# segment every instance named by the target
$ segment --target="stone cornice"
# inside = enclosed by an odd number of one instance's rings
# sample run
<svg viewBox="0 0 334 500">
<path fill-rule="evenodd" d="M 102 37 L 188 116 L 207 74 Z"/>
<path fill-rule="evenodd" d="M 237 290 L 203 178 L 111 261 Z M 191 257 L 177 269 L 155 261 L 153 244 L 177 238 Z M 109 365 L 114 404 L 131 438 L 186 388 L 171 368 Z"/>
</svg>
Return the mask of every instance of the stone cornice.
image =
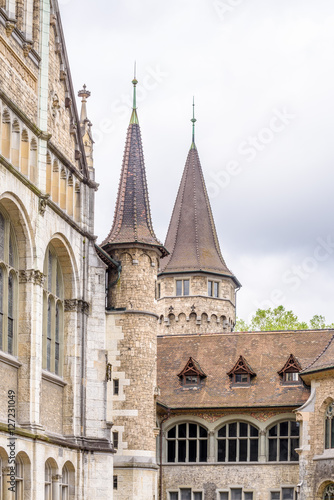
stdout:
<svg viewBox="0 0 334 500">
<path fill-rule="evenodd" d="M 144 315 L 151 316 L 157 319 L 160 317 L 155 313 L 149 312 L 150 311 L 134 310 L 106 310 L 107 315 L 108 314 L 112 314 L 116 315 L 121 314 L 139 314 Z"/>
<path fill-rule="evenodd" d="M 13 367 L 17 369 L 21 367 L 23 365 L 17 359 L 17 358 L 7 353 L 0 351 L 0 363 L 2 362 Z"/>
</svg>

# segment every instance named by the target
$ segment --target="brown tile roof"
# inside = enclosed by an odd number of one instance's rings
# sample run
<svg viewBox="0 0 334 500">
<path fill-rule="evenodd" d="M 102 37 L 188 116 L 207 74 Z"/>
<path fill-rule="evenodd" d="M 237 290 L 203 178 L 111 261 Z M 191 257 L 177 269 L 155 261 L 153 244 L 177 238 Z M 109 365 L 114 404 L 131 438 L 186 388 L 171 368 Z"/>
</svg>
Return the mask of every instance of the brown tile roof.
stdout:
<svg viewBox="0 0 334 500">
<path fill-rule="evenodd" d="M 333 335 L 325 347 L 319 353 L 316 357 L 309 365 L 305 367 L 301 374 L 305 374 L 313 372 L 322 371 L 328 369 L 334 369 L 334 334 L 332 330 Z"/>
<path fill-rule="evenodd" d="M 163 259 L 161 263 L 161 271 L 169 273 L 191 271 L 203 271 L 231 276 L 236 279 L 228 268 L 222 256 L 216 231 L 213 217 L 197 150 L 194 146 L 189 152 L 173 211 L 165 243 L 170 255 Z"/>
<path fill-rule="evenodd" d="M 152 226 L 144 160 L 140 130 L 139 124 L 131 122 L 128 128 L 124 155 L 112 229 L 102 244 L 106 251 L 112 244 L 137 243 L 142 243 L 157 247 L 161 250 L 162 254 L 166 256 L 167 252 L 161 242 L 157 239 Z"/>
<path fill-rule="evenodd" d="M 302 368 L 308 367 L 320 352 L 324 351 L 333 335 L 333 331 L 327 330 L 311 331 L 248 332 L 174 336 L 158 336 L 158 383 L 161 393 L 161 401 L 172 408 L 217 408 L 284 406 L 298 406 L 304 403 L 309 396 L 309 388 L 302 384 L 284 385 L 282 378 L 278 373 L 291 353 L 297 358 Z M 207 376 L 202 382 L 200 389 L 183 389 L 178 375 L 190 357 L 196 359 Z M 227 373 L 236 362 L 241 355 L 246 359 L 256 374 L 249 387 L 235 387 Z M 330 348 L 333 356 L 334 340 Z"/>
</svg>

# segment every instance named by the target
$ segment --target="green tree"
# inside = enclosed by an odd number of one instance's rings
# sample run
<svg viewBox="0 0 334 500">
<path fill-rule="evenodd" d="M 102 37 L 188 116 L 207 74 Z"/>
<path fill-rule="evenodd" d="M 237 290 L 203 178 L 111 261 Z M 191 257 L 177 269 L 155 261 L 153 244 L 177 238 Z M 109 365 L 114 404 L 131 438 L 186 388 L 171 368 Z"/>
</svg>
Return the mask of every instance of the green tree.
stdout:
<svg viewBox="0 0 334 500">
<path fill-rule="evenodd" d="M 248 323 L 242 319 L 237 318 L 236 324 L 234 330 L 237 331 L 264 331 L 287 330 L 296 330 L 319 329 L 334 328 L 334 324 L 326 325 L 325 317 L 320 315 L 316 315 L 310 320 L 309 324 L 298 319 L 297 315 L 290 311 L 285 310 L 284 306 L 281 305 L 275 308 L 258 309 L 255 314 Z"/>
</svg>

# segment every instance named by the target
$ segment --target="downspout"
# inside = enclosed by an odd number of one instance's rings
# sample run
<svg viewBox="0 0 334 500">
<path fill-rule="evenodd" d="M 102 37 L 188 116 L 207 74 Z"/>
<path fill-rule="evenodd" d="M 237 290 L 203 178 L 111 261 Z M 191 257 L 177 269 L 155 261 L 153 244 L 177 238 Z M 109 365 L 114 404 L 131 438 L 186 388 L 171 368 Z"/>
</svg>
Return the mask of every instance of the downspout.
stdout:
<svg viewBox="0 0 334 500">
<path fill-rule="evenodd" d="M 160 462 L 159 479 L 160 484 L 159 485 L 159 499 L 162 500 L 162 439 L 163 435 L 162 424 L 169 418 L 170 414 L 170 410 L 171 409 L 167 408 L 167 415 L 161 420 L 160 424 L 159 443 L 160 448 L 159 453 L 160 457 L 159 455 Z"/>
</svg>

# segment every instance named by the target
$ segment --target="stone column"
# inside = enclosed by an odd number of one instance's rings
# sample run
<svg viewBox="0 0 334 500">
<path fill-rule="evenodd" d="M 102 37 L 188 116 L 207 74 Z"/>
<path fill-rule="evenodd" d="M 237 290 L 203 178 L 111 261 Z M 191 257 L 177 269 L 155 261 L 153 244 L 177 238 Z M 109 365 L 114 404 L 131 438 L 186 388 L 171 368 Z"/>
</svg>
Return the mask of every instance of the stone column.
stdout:
<svg viewBox="0 0 334 500">
<path fill-rule="evenodd" d="M 209 431 L 208 434 L 208 462 L 214 462 L 216 461 L 215 456 L 215 432 L 213 431 Z"/>
<path fill-rule="evenodd" d="M 60 500 L 60 483 L 61 475 L 57 474 L 52 476 L 52 500 Z"/>
<path fill-rule="evenodd" d="M 259 462 L 261 463 L 266 462 L 266 432 L 265 430 L 261 430 L 260 432 L 259 430 Z"/>
</svg>

